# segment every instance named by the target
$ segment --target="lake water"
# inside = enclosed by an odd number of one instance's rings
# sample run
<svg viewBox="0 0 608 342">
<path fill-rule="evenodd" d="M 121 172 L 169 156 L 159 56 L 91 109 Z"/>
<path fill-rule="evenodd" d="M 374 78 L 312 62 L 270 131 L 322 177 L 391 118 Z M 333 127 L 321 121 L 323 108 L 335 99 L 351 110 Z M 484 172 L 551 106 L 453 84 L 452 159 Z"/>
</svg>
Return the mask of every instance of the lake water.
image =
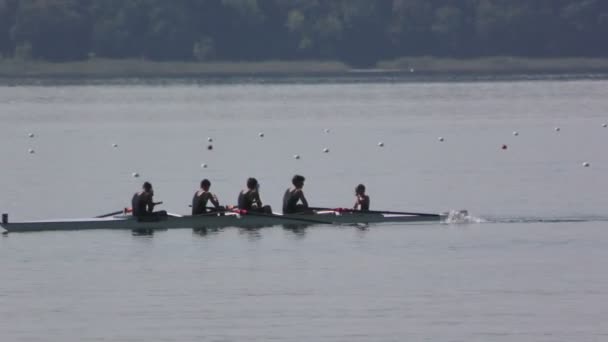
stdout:
<svg viewBox="0 0 608 342">
<path fill-rule="evenodd" d="M 260 181 L 262 199 L 277 209 L 294 173 L 306 175 L 305 192 L 314 206 L 351 207 L 355 184 L 366 183 L 374 209 L 432 212 L 467 209 L 473 217 L 460 223 L 379 225 L 364 229 L 316 226 L 297 233 L 276 227 L 253 231 L 229 228 L 202 236 L 184 228 L 137 237 L 126 231 L 57 232 L 12 234 L 0 238 L 0 341 L 520 341 L 608 341 L 608 277 L 605 264 L 608 259 L 608 127 L 608 81 L 597 80 L 548 81 L 426 82 L 301 83 L 185 84 L 168 82 L 151 84 L 0 86 L 0 208 L 12 221 L 93 216 L 122 209 L 146 179 L 154 184 L 156 199 L 164 202 L 162 209 L 187 214 L 191 197 L 202 178 L 208 178 L 222 203 L 234 203 L 247 177 L 254 176 Z"/>
</svg>

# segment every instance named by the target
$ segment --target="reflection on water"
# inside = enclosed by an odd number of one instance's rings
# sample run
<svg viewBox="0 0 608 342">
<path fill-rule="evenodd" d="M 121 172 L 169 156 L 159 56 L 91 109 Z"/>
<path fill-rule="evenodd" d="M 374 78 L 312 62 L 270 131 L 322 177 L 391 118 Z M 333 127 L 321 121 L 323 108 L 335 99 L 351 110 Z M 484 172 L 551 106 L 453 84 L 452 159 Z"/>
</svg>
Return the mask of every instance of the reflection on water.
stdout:
<svg viewBox="0 0 608 342">
<path fill-rule="evenodd" d="M 153 236 L 155 231 L 155 229 L 134 229 L 131 231 L 133 236 Z"/>
<path fill-rule="evenodd" d="M 215 227 L 212 228 L 208 227 L 203 227 L 201 228 L 193 228 L 192 231 L 193 236 L 204 237 L 208 237 L 217 235 L 221 233 L 224 229 L 225 228 Z"/>
<path fill-rule="evenodd" d="M 262 237 L 261 230 L 264 228 L 238 228 L 239 235 L 243 235 L 246 236 L 249 241 L 255 241 L 261 239 Z"/>
<path fill-rule="evenodd" d="M 288 225 L 283 225 L 281 226 L 284 231 L 288 232 L 293 233 L 293 236 L 299 239 L 305 238 L 307 229 L 309 229 L 310 225 L 300 224 L 290 224 Z"/>
</svg>

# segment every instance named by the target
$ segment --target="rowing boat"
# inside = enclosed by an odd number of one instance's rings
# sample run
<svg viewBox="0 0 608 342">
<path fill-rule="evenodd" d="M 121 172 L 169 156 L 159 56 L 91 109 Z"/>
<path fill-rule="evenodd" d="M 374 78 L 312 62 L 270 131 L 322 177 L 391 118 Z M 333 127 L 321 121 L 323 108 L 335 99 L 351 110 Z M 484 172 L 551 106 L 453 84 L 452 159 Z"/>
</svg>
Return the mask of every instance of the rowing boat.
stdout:
<svg viewBox="0 0 608 342">
<path fill-rule="evenodd" d="M 108 217 L 32 221 L 14 222 L 9 222 L 8 215 L 4 214 L 0 225 L 9 232 L 54 231 L 108 229 L 146 230 L 189 228 L 213 228 L 236 227 L 250 228 L 275 226 L 279 225 L 292 226 L 329 225 L 361 224 L 395 222 L 417 222 L 434 221 L 438 222 L 446 216 L 442 215 L 430 214 L 391 214 L 356 212 L 321 211 L 313 214 L 292 214 L 288 215 L 276 214 L 246 213 L 219 213 L 190 216 L 183 216 L 171 214 L 149 221 L 142 222 L 132 215 L 119 214 Z"/>
</svg>

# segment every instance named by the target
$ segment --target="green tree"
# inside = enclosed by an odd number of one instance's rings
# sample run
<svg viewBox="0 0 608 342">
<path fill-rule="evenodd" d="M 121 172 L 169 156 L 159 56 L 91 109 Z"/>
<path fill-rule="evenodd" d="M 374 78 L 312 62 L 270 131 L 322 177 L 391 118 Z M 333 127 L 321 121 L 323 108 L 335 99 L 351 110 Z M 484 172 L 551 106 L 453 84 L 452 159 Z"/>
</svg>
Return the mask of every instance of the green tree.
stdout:
<svg viewBox="0 0 608 342">
<path fill-rule="evenodd" d="M 343 28 L 341 34 L 341 38 L 338 42 L 338 58 L 355 67 L 373 67 L 379 59 L 391 56 L 389 52 L 390 43 L 387 35 L 386 18 L 390 16 L 392 6 L 390 2 L 358 0 L 346 0 L 341 2 L 340 13 Z"/>
<path fill-rule="evenodd" d="M 31 44 L 32 57 L 57 61 L 80 59 L 85 58 L 89 51 L 91 24 L 88 11 L 88 1 L 70 0 L 19 0 L 15 15 L 15 23 L 11 30 L 12 39 L 15 45 Z"/>
<path fill-rule="evenodd" d="M 417 55 L 430 54 L 432 46 L 432 38 L 431 25 L 433 17 L 433 8 L 431 3 L 426 0 L 393 0 L 392 7 L 392 13 L 388 22 L 387 34 L 391 44 L 397 55 Z"/>
<path fill-rule="evenodd" d="M 463 2 L 456 6 L 448 5 L 439 7 L 435 10 L 431 30 L 434 36 L 436 46 L 435 49 L 435 54 L 440 55 L 445 55 L 453 57 L 467 57 L 475 54 L 474 33 L 474 28 L 471 10 L 470 3 Z"/>
<path fill-rule="evenodd" d="M 0 0 L 0 59 L 7 56 L 12 55 L 15 46 L 10 34 L 11 29 L 14 24 L 14 20 L 17 7 L 17 0 Z"/>
</svg>

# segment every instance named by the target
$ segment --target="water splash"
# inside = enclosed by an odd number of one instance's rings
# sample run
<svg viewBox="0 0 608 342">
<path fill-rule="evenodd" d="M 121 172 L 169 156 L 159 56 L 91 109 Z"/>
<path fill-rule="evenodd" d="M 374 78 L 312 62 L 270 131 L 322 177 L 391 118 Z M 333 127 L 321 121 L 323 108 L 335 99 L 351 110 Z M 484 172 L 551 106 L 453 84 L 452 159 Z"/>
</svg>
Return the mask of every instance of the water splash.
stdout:
<svg viewBox="0 0 608 342">
<path fill-rule="evenodd" d="M 467 210 L 452 210 L 441 214 L 444 218 L 440 223 L 447 224 L 463 224 L 486 223 L 570 223 L 593 222 L 608 222 L 608 216 L 598 215 L 590 215 L 551 217 L 504 217 L 484 216 L 483 218 L 470 215 Z"/>
<path fill-rule="evenodd" d="M 446 217 L 442 221 L 442 223 L 449 224 L 464 224 L 479 223 L 483 223 L 487 221 L 484 219 L 470 215 L 467 210 L 451 210 L 448 212 L 441 215 Z"/>
</svg>

